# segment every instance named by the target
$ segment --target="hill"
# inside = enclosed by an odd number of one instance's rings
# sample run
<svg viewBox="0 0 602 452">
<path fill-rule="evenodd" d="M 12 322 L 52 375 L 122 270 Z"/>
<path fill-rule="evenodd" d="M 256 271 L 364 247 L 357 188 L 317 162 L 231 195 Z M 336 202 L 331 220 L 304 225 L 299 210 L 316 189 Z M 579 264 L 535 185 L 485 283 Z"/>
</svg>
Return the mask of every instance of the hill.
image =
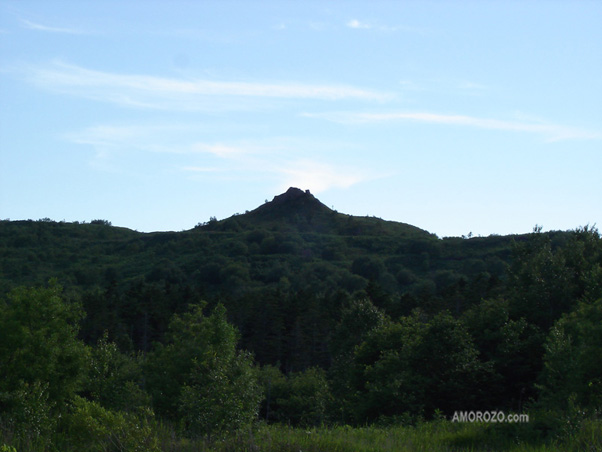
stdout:
<svg viewBox="0 0 602 452">
<path fill-rule="evenodd" d="M 175 431 L 188 439 L 238 428 L 257 419 L 297 426 L 419 423 L 426 419 L 454 416 L 457 410 L 487 410 L 491 412 L 521 412 L 527 400 L 536 413 L 530 429 L 501 431 L 501 444 L 515 444 L 516 438 L 557 438 L 569 418 L 590 444 L 600 444 L 589 428 L 599 428 L 600 388 L 600 330 L 602 315 L 602 241 L 596 228 L 518 236 L 441 239 L 412 225 L 341 214 L 328 208 L 308 192 L 293 188 L 249 212 L 220 221 L 213 219 L 188 231 L 145 233 L 114 227 L 103 219 L 84 224 L 37 221 L 0 221 L 0 285 L 3 292 L 15 288 L 0 299 L 0 440 L 21 436 L 23 445 L 40 432 L 39 419 L 47 421 L 47 432 L 62 431 L 72 441 L 70 425 L 80 429 L 83 442 L 96 435 L 162 431 L 172 439 Z M 155 412 L 165 427 L 149 428 Z M 54 422 L 65 416 L 67 424 Z"/>
<path fill-rule="evenodd" d="M 496 296 L 503 289 L 506 271 L 511 260 L 513 243 L 527 240 L 528 236 L 441 239 L 415 226 L 368 217 L 349 216 L 332 210 L 307 191 L 291 189 L 249 212 L 219 221 L 215 218 L 188 231 L 144 233 L 111 226 L 108 221 L 96 220 L 91 223 L 59 223 L 49 220 L 0 222 L 0 291 L 5 292 L 18 285 L 43 285 L 55 277 L 70 296 L 83 300 L 87 315 L 81 335 L 88 341 L 96 341 L 107 328 L 123 347 L 146 350 L 152 341 L 161 339 L 171 314 L 184 311 L 189 303 L 203 299 L 213 305 L 219 301 L 226 304 L 230 318 L 242 333 L 244 346 L 253 350 L 261 363 L 280 363 L 292 369 L 315 365 L 327 366 L 330 360 L 329 339 L 342 307 L 352 298 L 368 296 L 376 306 L 395 318 L 417 308 L 434 313 L 446 308 L 458 315 L 484 298 Z M 570 234 L 560 232 L 548 235 L 554 244 L 563 244 Z M 313 337 L 314 349 L 307 349 L 308 334 Z M 312 332 L 304 330 L 308 324 L 314 325 Z M 299 341 L 299 350 L 290 344 Z"/>
<path fill-rule="evenodd" d="M 48 220 L 0 222 L 0 291 L 5 292 L 18 285 L 43 285 L 51 278 L 57 278 L 72 296 L 96 297 L 95 308 L 104 314 L 88 312 L 87 323 L 96 324 L 113 309 L 101 294 L 110 289 L 120 297 L 133 298 L 114 302 L 138 306 L 141 296 L 153 298 L 160 307 L 151 336 L 134 327 L 132 347 L 143 347 L 142 342 L 160 337 L 170 313 L 181 311 L 191 299 L 228 300 L 231 316 L 238 316 L 236 324 L 245 332 L 243 315 L 250 298 L 267 298 L 277 291 L 292 297 L 304 293 L 327 295 L 340 292 L 349 295 L 359 291 L 378 290 L 396 301 L 387 301 L 395 314 L 407 311 L 418 303 L 412 298 L 434 295 L 448 287 L 476 279 L 494 281 L 480 284 L 493 286 L 501 277 L 510 254 L 511 237 L 467 240 L 456 239 L 444 240 L 414 226 L 368 217 L 356 217 L 332 211 L 306 190 L 291 189 L 249 212 L 219 221 L 213 219 L 188 231 L 144 233 L 111 226 L 108 221 L 96 220 L 90 223 L 65 223 Z M 100 325 L 88 334 L 90 341 L 103 332 Z M 135 322 L 135 310 L 117 323 Z M 401 307 L 398 298 L 406 295 L 406 307 Z"/>
<path fill-rule="evenodd" d="M 225 281 L 237 275 L 247 284 L 276 282 L 288 269 L 319 265 L 335 274 L 345 274 L 349 280 L 354 275 L 364 279 L 382 279 L 395 293 L 412 278 L 406 274 L 398 275 L 404 269 L 422 276 L 434 271 L 446 270 L 469 274 L 481 271 L 499 274 L 508 258 L 511 237 L 476 238 L 471 240 L 450 239 L 442 240 L 417 227 L 372 217 L 359 217 L 342 214 L 328 208 L 308 192 L 293 188 L 249 212 L 219 221 L 213 219 L 189 231 L 144 233 L 111 226 L 108 221 L 98 220 L 88 223 L 61 223 L 48 220 L 0 221 L 0 289 L 4 291 L 21 284 L 44 284 L 50 277 L 57 277 L 64 286 L 90 287 L 102 285 L 114 278 L 124 282 L 141 278 L 152 281 L 166 278 L 205 281 L 210 292 Z M 351 290 L 362 287 L 362 283 L 356 278 L 345 287 Z M 235 289 L 230 285 L 219 289 Z M 364 269 L 358 259 L 364 259 Z"/>
</svg>

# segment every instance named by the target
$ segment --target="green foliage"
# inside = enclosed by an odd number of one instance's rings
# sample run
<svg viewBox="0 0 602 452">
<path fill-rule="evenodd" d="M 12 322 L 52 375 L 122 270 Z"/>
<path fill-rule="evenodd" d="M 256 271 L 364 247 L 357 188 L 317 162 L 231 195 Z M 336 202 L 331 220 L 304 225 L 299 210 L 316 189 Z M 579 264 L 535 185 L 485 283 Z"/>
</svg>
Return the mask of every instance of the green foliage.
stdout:
<svg viewBox="0 0 602 452">
<path fill-rule="evenodd" d="M 260 369 L 258 380 L 262 390 L 263 398 L 260 409 L 259 418 L 268 421 L 286 421 L 280 412 L 279 407 L 278 400 L 287 396 L 288 388 L 288 380 L 278 367 L 270 365 L 266 365 Z"/>
<path fill-rule="evenodd" d="M 354 405 L 357 411 L 356 420 L 363 422 L 373 420 L 383 416 L 399 416 L 407 413 L 415 419 L 421 416 L 432 416 L 438 408 L 448 413 L 454 410 L 475 408 L 475 404 L 490 378 L 488 370 L 477 359 L 478 353 L 469 334 L 461 323 L 445 312 L 438 314 L 428 321 L 417 310 L 413 315 L 401 319 L 399 323 L 391 322 L 376 330 L 356 349 L 354 361 L 354 387 L 357 395 Z"/>
<path fill-rule="evenodd" d="M 233 431 L 250 424 L 256 418 L 260 396 L 256 375 L 251 356 L 247 353 L 238 352 L 235 356 L 225 362 L 216 356 L 208 362 L 199 363 L 195 360 L 189 384 L 183 385 L 179 400 L 179 412 L 181 421 L 185 423 L 187 432 L 195 436 L 220 434 Z"/>
<path fill-rule="evenodd" d="M 97 225 L 112 226 L 112 224 L 110 221 L 102 219 L 95 219 L 90 222 L 90 224 Z"/>
<path fill-rule="evenodd" d="M 344 307 L 341 312 L 341 318 L 333 334 L 332 347 L 334 355 L 345 355 L 351 353 L 355 347 L 361 343 L 373 330 L 383 326 L 385 319 L 384 313 L 380 310 L 367 298 L 360 298 L 358 299 L 353 299 L 348 306 Z"/>
<path fill-rule="evenodd" d="M 342 307 L 340 320 L 334 330 L 331 345 L 332 352 L 334 357 L 333 362 L 329 370 L 329 376 L 332 383 L 332 393 L 334 397 L 331 410 L 331 416 L 335 421 L 344 423 L 352 421 L 352 414 L 355 410 L 355 402 L 354 373 L 350 372 L 354 367 L 354 351 L 373 331 L 383 327 L 386 320 L 386 315 L 367 298 L 355 298 L 346 306 Z"/>
<path fill-rule="evenodd" d="M 11 430 L 18 444 L 37 450 L 46 449 L 50 444 L 60 415 L 65 409 L 65 404 L 81 386 L 88 352 L 83 343 L 77 339 L 78 322 L 83 314 L 78 304 L 65 302 L 61 296 L 62 288 L 52 281 L 48 288 L 18 288 L 13 290 L 5 300 L 0 301 L 0 417 L 2 424 Z"/>
<path fill-rule="evenodd" d="M 92 452 L 125 451 L 159 452 L 158 438 L 154 432 L 156 429 L 152 411 L 146 410 L 137 415 L 123 412 L 107 410 L 97 403 L 78 397 L 74 397 L 72 411 L 66 420 L 68 427 L 65 447 L 74 450 L 84 450 Z"/>
<path fill-rule="evenodd" d="M 157 412 L 174 420 L 182 419 L 185 430 L 194 435 L 213 435 L 245 426 L 256 416 L 260 394 L 251 356 L 247 353 L 235 350 L 238 337 L 236 329 L 227 322 L 225 308 L 219 304 L 208 317 L 204 315 L 202 305 L 192 306 L 191 311 L 180 316 L 175 315 L 170 324 L 165 345 L 159 344 L 148 358 L 147 373 L 147 384 Z"/>
<path fill-rule="evenodd" d="M 21 387 L 13 391 L 0 393 L 0 403 L 2 407 L 0 414 L 0 424 L 5 428 L 11 431 L 17 444 L 36 450 L 45 450 L 51 443 L 58 419 L 53 412 L 54 404 L 48 400 L 48 384 L 36 380 L 33 384 L 21 383 Z"/>
<path fill-rule="evenodd" d="M 455 424 L 443 421 L 425 423 L 415 426 L 397 426 L 385 428 L 372 427 L 354 428 L 343 426 L 331 428 L 294 429 L 286 426 L 261 426 L 251 432 L 232 437 L 223 442 L 197 445 L 197 449 L 187 450 L 203 450 L 220 452 L 233 451 L 292 452 L 304 451 L 315 452 L 472 452 L 483 451 L 532 452 L 549 452 L 561 450 L 577 450 L 570 443 L 552 442 L 548 444 L 531 444 L 516 438 L 505 436 L 491 426 L 479 424 Z M 595 450 L 595 448 L 579 450 Z"/>
<path fill-rule="evenodd" d="M 572 442 L 587 450 L 599 448 L 599 414 L 601 407 L 602 241 L 596 228 L 520 236 L 441 240 L 412 226 L 333 212 L 308 193 L 292 190 L 253 211 L 178 233 L 140 234 L 97 219 L 91 224 L 69 224 L 50 221 L 0 222 L 0 291 L 9 293 L 0 303 L 0 441 L 23 450 L 122 450 L 160 445 L 163 450 L 353 450 L 397 450 L 411 447 L 405 442 L 398 448 L 378 441 L 387 433 L 427 444 L 434 450 L 511 448 L 522 440 L 572 449 Z M 524 412 L 525 406 L 536 414 L 531 425 L 493 429 L 419 422 L 423 418 L 436 418 L 455 410 L 490 409 Z M 419 424 L 416 428 L 325 431 L 301 441 L 298 430 L 245 430 L 256 416 L 263 387 L 260 419 L 305 427 L 334 423 Z M 67 290 L 52 282 L 47 288 L 27 289 L 18 285 L 41 283 L 56 275 Z M 254 443 L 252 435 L 268 431 L 281 439 Z M 250 349 L 263 370 L 258 371 L 250 354 L 237 349 Z M 160 421 L 153 421 L 149 406 L 155 410 Z"/>
<path fill-rule="evenodd" d="M 275 391 L 275 404 L 279 420 L 292 425 L 305 427 L 322 425 L 326 419 L 327 408 L 330 403 L 331 396 L 328 383 L 326 379 L 326 374 L 323 370 L 316 368 L 310 368 L 303 372 L 294 373 L 288 376 L 284 388 L 275 388 L 281 391 Z"/>
<path fill-rule="evenodd" d="M 79 321 L 82 317 L 83 313 L 79 304 L 66 302 L 61 297 L 62 288 L 52 281 L 48 288 L 18 288 L 13 290 L 5 300 L 0 300 L 0 392 L 7 393 L 20 390 L 26 387 L 42 387 L 49 403 L 60 405 L 81 387 L 87 354 L 85 346 L 77 337 Z"/>
<path fill-rule="evenodd" d="M 590 302 L 602 296 L 602 285 L 599 281 L 602 262 L 602 243 L 597 229 L 586 227 L 572 232 L 564 244 L 555 247 L 550 236 L 542 234 L 538 228 L 528 241 L 516 245 L 514 251 L 515 256 L 509 272 L 509 290 L 512 316 L 516 318 L 523 317 L 529 322 L 547 331 L 560 316 L 575 307 L 578 300 L 587 295 Z"/>
<path fill-rule="evenodd" d="M 545 365 L 541 380 L 541 401 L 545 406 L 556 409 L 566 410 L 568 401 L 573 397 L 574 402 L 587 409 L 602 411 L 602 338 L 602 298 L 592 303 L 581 303 L 577 310 L 562 317 L 550 331 L 545 347 L 544 361 Z"/>
<path fill-rule="evenodd" d="M 89 372 L 84 387 L 83 392 L 87 394 L 91 400 L 99 403 L 102 407 L 113 410 L 134 411 L 140 408 L 150 406 L 149 396 L 142 390 L 137 382 L 142 379 L 142 370 L 137 359 L 121 353 L 115 343 L 109 342 L 107 332 L 90 351 Z"/>
<path fill-rule="evenodd" d="M 499 409 L 509 408 L 518 409 L 530 397 L 535 395 L 532 385 L 540 372 L 542 351 L 541 347 L 542 335 L 540 329 L 527 323 L 524 317 L 516 320 L 510 318 L 509 303 L 505 300 L 482 300 L 482 301 L 465 312 L 461 319 L 471 336 L 480 353 L 480 360 L 487 365 L 491 365 L 493 373 L 491 384 L 482 401 L 486 405 Z"/>
</svg>

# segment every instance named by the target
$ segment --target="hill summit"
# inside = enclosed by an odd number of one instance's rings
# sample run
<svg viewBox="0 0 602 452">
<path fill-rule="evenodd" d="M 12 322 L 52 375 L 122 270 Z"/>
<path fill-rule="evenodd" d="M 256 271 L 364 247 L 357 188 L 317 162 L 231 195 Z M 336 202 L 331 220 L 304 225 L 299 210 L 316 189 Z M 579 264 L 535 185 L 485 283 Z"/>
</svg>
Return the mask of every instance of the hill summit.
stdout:
<svg viewBox="0 0 602 452">
<path fill-rule="evenodd" d="M 290 187 L 286 192 L 280 195 L 275 196 L 272 201 L 273 204 L 278 204 L 289 203 L 301 200 L 313 200 L 317 201 L 317 199 L 311 194 L 309 190 L 304 191 L 298 188 Z"/>
<path fill-rule="evenodd" d="M 304 191 L 298 188 L 290 187 L 285 193 L 275 196 L 272 201 L 268 202 L 248 213 L 248 217 L 259 219 L 264 218 L 272 220 L 277 219 L 287 219 L 300 216 L 308 218 L 317 216 L 332 215 L 334 212 L 329 208 L 318 200 L 308 189 Z"/>
<path fill-rule="evenodd" d="M 311 194 L 309 190 L 304 191 L 298 188 L 290 187 L 286 192 L 280 195 L 276 195 L 271 202 L 267 203 L 271 208 L 278 207 L 285 207 L 291 209 L 324 209 L 330 211 L 328 207 L 319 201 L 315 196 Z M 266 207 L 265 205 L 260 207 Z"/>
<path fill-rule="evenodd" d="M 340 213 L 328 207 L 319 200 L 308 190 L 303 190 L 291 186 L 286 192 L 276 196 L 270 201 L 245 214 L 223 220 L 211 226 L 212 230 L 230 230 L 263 228 L 315 233 L 320 234 L 330 234 L 347 236 L 367 235 L 371 236 L 394 235 L 410 235 L 426 237 L 431 236 L 428 232 L 407 224 L 383 220 L 375 217 L 359 217 Z"/>
</svg>

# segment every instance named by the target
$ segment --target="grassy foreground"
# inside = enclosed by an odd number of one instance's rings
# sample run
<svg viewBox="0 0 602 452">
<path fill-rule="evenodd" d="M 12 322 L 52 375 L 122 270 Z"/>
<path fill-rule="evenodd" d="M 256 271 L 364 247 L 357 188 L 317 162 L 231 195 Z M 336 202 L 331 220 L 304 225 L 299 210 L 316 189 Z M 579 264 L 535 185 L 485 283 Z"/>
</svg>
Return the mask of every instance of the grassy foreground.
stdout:
<svg viewBox="0 0 602 452">
<path fill-rule="evenodd" d="M 170 426 L 159 421 L 136 427 L 136 431 L 124 432 L 121 428 L 98 431 L 93 437 L 79 438 L 62 432 L 52 446 L 34 441 L 14 442 L 10 432 L 0 430 L 0 452 L 72 452 L 85 450 L 91 452 L 128 452 L 132 451 L 171 452 L 425 452 L 462 452 L 493 451 L 516 452 L 549 452 L 554 451 L 577 452 L 594 452 L 602 450 L 602 421 L 598 419 L 587 419 L 577 425 L 567 424 L 555 434 L 545 433 L 537 426 L 537 422 L 530 424 L 507 424 L 453 423 L 447 420 L 425 422 L 415 426 L 368 427 L 356 428 L 347 426 L 304 429 L 278 425 L 257 424 L 245 431 L 241 431 L 222 438 L 183 438 Z"/>
<path fill-rule="evenodd" d="M 200 441 L 182 440 L 160 444 L 160 450 L 179 452 L 197 451 L 216 452 L 365 452 L 427 452 L 499 451 L 518 452 L 579 451 L 602 451 L 602 424 L 598 421 L 582 425 L 580 429 L 572 434 L 564 437 L 545 441 L 538 439 L 531 428 L 518 425 L 464 424 L 452 423 L 448 421 L 436 421 L 421 424 L 417 427 L 403 426 L 381 428 L 375 427 L 356 428 L 348 427 L 320 428 L 308 430 L 275 425 L 263 425 L 228 438 L 214 441 Z"/>
</svg>

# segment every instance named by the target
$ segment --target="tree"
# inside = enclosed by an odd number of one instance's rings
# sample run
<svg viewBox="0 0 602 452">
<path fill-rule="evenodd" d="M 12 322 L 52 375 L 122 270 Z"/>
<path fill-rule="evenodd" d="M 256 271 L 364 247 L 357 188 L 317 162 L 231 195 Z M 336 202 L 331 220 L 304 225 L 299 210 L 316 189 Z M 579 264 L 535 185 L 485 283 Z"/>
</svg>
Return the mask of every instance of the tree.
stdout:
<svg viewBox="0 0 602 452">
<path fill-rule="evenodd" d="M 12 427 L 14 432 L 24 443 L 37 445 L 41 450 L 49 447 L 51 436 L 56 426 L 57 413 L 66 412 L 66 402 L 72 398 L 80 387 L 85 373 L 87 349 L 77 336 L 82 310 L 79 304 L 64 301 L 61 296 L 62 288 L 52 280 L 47 288 L 30 288 L 20 287 L 13 290 L 5 300 L 0 300 L 0 417 L 2 421 Z"/>
<path fill-rule="evenodd" d="M 530 398 L 536 395 L 534 386 L 537 376 L 541 370 L 543 350 L 541 345 L 542 339 L 542 334 L 539 328 L 526 322 L 524 318 L 515 320 L 510 318 L 509 305 L 506 300 L 492 299 L 494 300 L 483 300 L 478 304 L 473 306 L 463 314 L 461 320 L 468 330 L 479 351 L 479 357 L 482 362 L 491 365 L 495 376 L 483 402 L 496 409 L 511 408 L 515 410 L 520 409 L 521 404 Z"/>
<path fill-rule="evenodd" d="M 358 298 L 353 300 L 341 310 L 341 318 L 334 330 L 331 342 L 332 355 L 335 357 L 329 371 L 337 414 L 336 418 L 344 423 L 351 421 L 355 407 L 355 376 L 353 371 L 354 367 L 354 350 L 374 331 L 380 328 L 385 324 L 386 318 L 385 314 L 380 310 L 367 298 Z"/>
<path fill-rule="evenodd" d="M 18 390 L 24 385 L 32 385 L 38 382 L 47 385 L 49 402 L 60 405 L 80 388 L 84 375 L 87 352 L 85 345 L 78 339 L 79 322 L 84 315 L 79 303 L 64 301 L 61 296 L 62 289 L 54 279 L 47 288 L 30 288 L 20 287 L 13 290 L 5 300 L 0 301 L 0 391 L 5 393 Z"/>
<path fill-rule="evenodd" d="M 294 372 L 286 376 L 275 366 L 267 365 L 261 369 L 260 379 L 263 388 L 262 417 L 268 421 L 275 421 L 291 425 L 308 427 L 322 425 L 326 420 L 327 411 L 332 401 L 325 370 L 315 367 L 309 368 L 302 372 Z"/>
<path fill-rule="evenodd" d="M 311 426 L 319 426 L 325 421 L 326 411 L 330 401 L 330 393 L 325 372 L 321 369 L 313 367 L 301 372 L 293 373 L 289 375 L 287 383 L 287 390 L 283 397 L 276 400 L 281 409 L 282 418 L 291 424 L 308 427 Z"/>
<path fill-rule="evenodd" d="M 91 399 L 107 409 L 129 411 L 136 411 L 140 408 L 150 406 L 150 401 L 148 396 L 140 387 L 139 383 L 141 379 L 141 366 L 136 356 L 129 356 L 120 352 L 116 344 L 109 341 L 107 331 L 102 338 L 90 349 L 89 370 L 83 392 Z"/>
<path fill-rule="evenodd" d="M 541 402 L 549 408 L 567 410 L 567 401 L 572 400 L 583 408 L 602 410 L 602 338 L 602 298 L 592 303 L 581 303 L 575 311 L 562 317 L 551 330 L 545 344 L 544 367 L 541 377 Z"/>
<path fill-rule="evenodd" d="M 165 344 L 158 344 L 148 359 L 147 373 L 148 389 L 152 396 L 156 411 L 174 420 L 183 419 L 186 431 L 193 435 L 212 435 L 239 428 L 247 424 L 256 416 L 260 398 L 256 372 L 250 354 L 236 350 L 238 335 L 237 329 L 226 321 L 226 309 L 220 303 L 208 317 L 203 314 L 203 305 L 194 305 L 188 313 L 173 316 L 168 329 Z"/>
<path fill-rule="evenodd" d="M 476 403 L 489 380 L 488 369 L 477 360 L 478 353 L 468 333 L 461 323 L 445 311 L 427 321 L 419 311 L 415 311 L 412 315 L 401 319 L 399 323 L 390 322 L 375 331 L 356 349 L 353 365 L 356 421 L 361 422 L 376 420 L 380 417 L 408 416 L 414 418 L 433 415 L 438 408 L 448 414 L 456 410 L 477 409 Z"/>
<path fill-rule="evenodd" d="M 528 322 L 536 325 L 546 331 L 564 314 L 574 309 L 578 301 L 587 296 L 589 300 L 593 301 L 602 296 L 602 286 L 596 276 L 602 263 L 602 241 L 596 228 L 585 227 L 572 231 L 567 241 L 555 246 L 550 235 L 541 233 L 541 228 L 537 227 L 527 242 L 514 245 L 514 261 L 509 270 L 509 288 L 511 316 L 515 318 L 524 317 Z"/>
</svg>

